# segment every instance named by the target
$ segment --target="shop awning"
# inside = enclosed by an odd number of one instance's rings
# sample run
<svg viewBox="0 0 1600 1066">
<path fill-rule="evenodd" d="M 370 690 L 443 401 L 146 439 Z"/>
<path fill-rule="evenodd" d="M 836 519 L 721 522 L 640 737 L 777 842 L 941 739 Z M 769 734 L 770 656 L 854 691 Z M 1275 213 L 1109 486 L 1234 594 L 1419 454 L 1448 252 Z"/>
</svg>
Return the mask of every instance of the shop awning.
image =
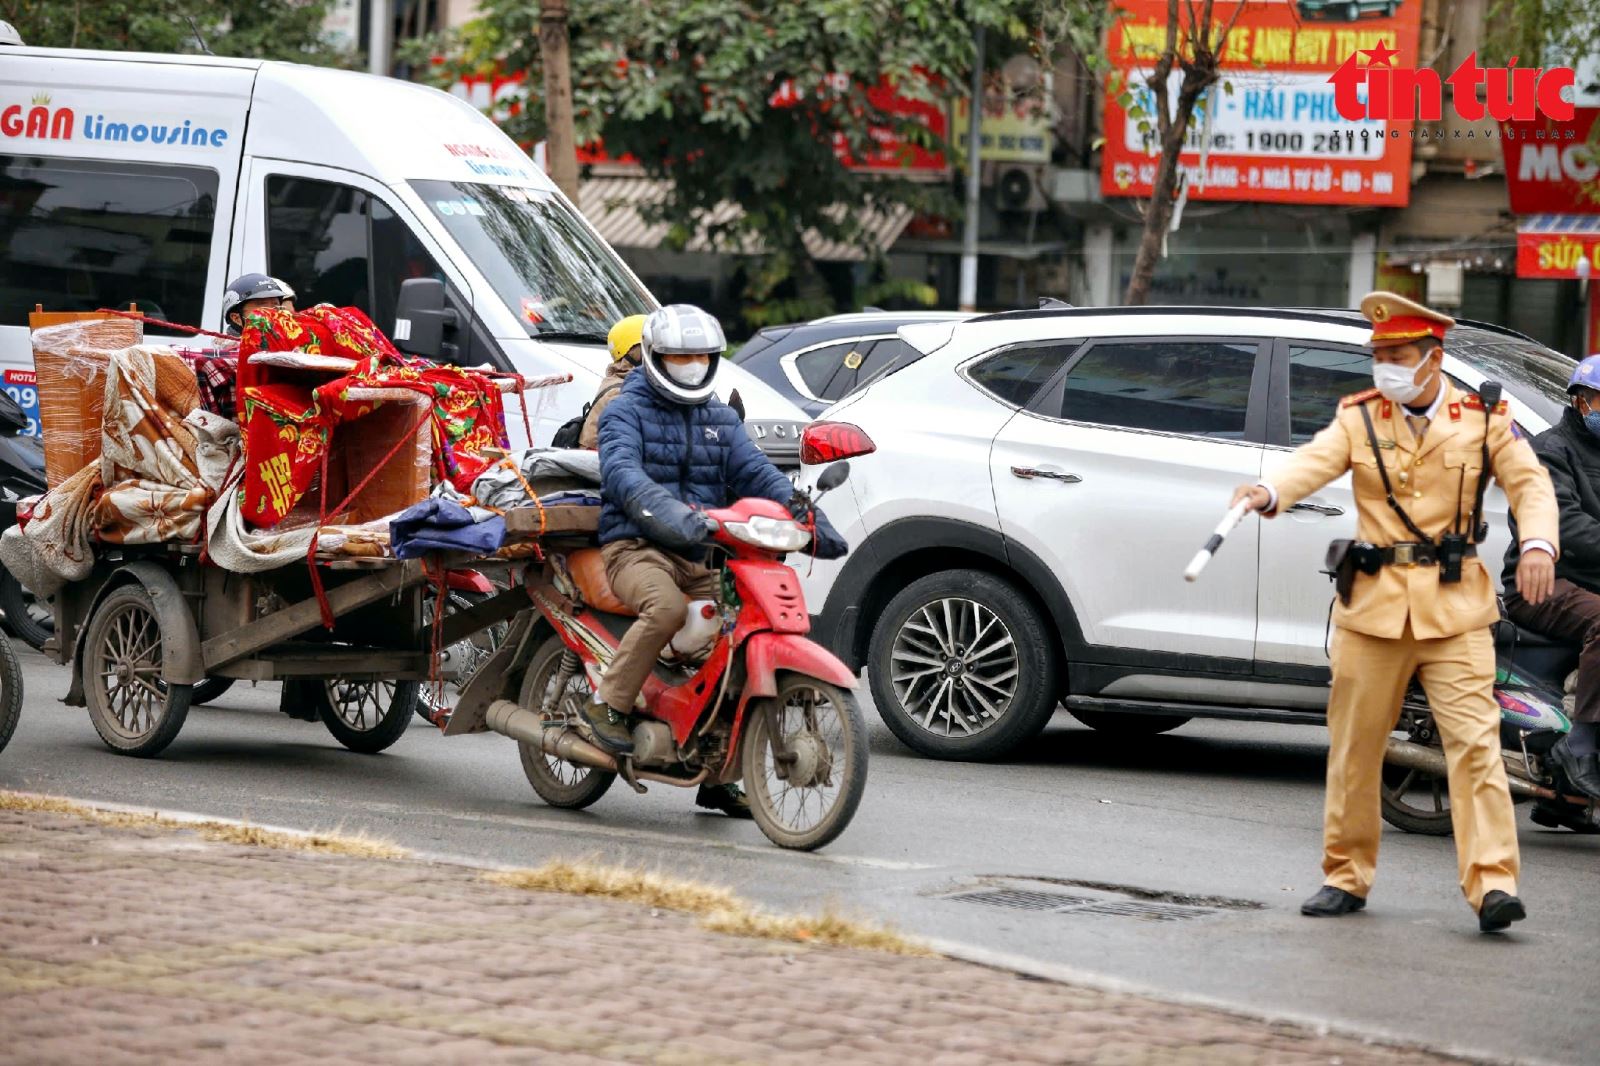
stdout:
<svg viewBox="0 0 1600 1066">
<path fill-rule="evenodd" d="M 579 198 L 581 211 L 613 247 L 654 249 L 662 246 L 670 228 L 667 223 L 647 222 L 640 209 L 661 202 L 667 194 L 667 182 L 640 176 L 601 176 L 580 182 Z M 866 209 L 862 216 L 873 247 L 886 251 L 893 245 L 912 218 L 912 209 L 898 205 L 882 211 Z M 861 248 L 848 242 L 830 241 L 811 231 L 804 240 L 811 257 L 825 261 L 860 261 L 866 257 Z M 708 224 L 723 224 L 740 218 L 740 207 L 724 202 L 712 213 Z M 684 250 L 694 252 L 718 252 L 702 229 L 689 240 Z M 760 254 L 763 250 L 758 242 L 751 240 L 738 250 L 745 254 Z"/>
<path fill-rule="evenodd" d="M 1580 277 L 1579 261 L 1587 261 L 1591 274 L 1600 275 L 1600 215 L 1533 215 L 1524 217 L 1518 222 L 1517 245 L 1517 276 L 1522 278 L 1571 279 Z"/>
</svg>

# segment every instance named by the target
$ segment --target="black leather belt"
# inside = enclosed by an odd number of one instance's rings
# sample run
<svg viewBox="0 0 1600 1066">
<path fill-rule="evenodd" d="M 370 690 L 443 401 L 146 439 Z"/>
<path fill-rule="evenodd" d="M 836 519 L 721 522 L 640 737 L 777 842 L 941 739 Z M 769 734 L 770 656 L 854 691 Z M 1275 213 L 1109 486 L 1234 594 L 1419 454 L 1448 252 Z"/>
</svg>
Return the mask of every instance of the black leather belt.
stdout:
<svg viewBox="0 0 1600 1066">
<path fill-rule="evenodd" d="M 1414 566 L 1438 565 L 1438 547 L 1435 543 L 1419 542 L 1404 542 L 1376 549 L 1383 565 Z M 1465 557 L 1477 557 L 1476 545 L 1470 544 L 1465 547 Z"/>
</svg>

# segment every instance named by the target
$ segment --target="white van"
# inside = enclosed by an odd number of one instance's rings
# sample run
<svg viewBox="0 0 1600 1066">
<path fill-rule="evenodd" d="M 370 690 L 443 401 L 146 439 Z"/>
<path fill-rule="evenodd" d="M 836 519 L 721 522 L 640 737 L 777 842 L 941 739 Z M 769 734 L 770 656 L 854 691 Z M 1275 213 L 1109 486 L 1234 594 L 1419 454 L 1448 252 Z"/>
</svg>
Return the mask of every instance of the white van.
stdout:
<svg viewBox="0 0 1600 1066">
<path fill-rule="evenodd" d="M 616 319 L 658 306 L 648 290 L 518 146 L 480 112 L 444 92 L 393 79 L 284 63 L 225 58 L 0 47 L 0 364 L 8 389 L 26 403 L 32 364 L 26 317 L 37 303 L 54 312 L 128 306 L 165 321 L 222 330 L 220 298 L 231 277 L 260 270 L 293 285 L 300 308 L 319 302 L 360 307 L 405 350 L 466 365 L 488 364 L 532 376 L 571 371 L 575 380 L 535 407 L 534 439 L 540 443 L 592 398 L 608 359 L 603 337 Z M 798 466 L 799 408 L 730 362 L 718 370 L 722 396 L 737 386 L 757 441 L 783 466 Z M 526 434 L 514 402 L 507 412 L 514 445 Z"/>
</svg>

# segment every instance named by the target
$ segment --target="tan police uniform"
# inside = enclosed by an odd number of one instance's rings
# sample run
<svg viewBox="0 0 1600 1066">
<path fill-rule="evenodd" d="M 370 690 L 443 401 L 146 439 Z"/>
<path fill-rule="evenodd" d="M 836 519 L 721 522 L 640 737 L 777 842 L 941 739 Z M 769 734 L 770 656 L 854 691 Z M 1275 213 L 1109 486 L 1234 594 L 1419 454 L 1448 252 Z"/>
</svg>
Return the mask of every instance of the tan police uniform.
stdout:
<svg viewBox="0 0 1600 1066">
<path fill-rule="evenodd" d="M 1419 675 L 1444 744 L 1461 888 L 1475 912 L 1489 890 L 1516 894 L 1519 863 L 1515 821 L 1499 744 L 1499 709 L 1493 695 L 1494 651 L 1490 626 L 1499 618 L 1494 585 L 1481 558 L 1467 557 L 1459 582 L 1443 583 L 1438 565 L 1385 564 L 1377 574 L 1357 574 L 1349 603 L 1334 607 L 1323 867 L 1326 884 L 1365 898 L 1373 882 L 1381 828 L 1380 777 L 1386 746 L 1412 675 Z M 1557 506 L 1548 476 L 1501 403 L 1487 417 L 1478 396 L 1458 390 L 1446 379 L 1431 421 L 1414 427 L 1406 409 L 1373 389 L 1344 398 L 1332 424 L 1266 474 L 1264 482 L 1276 495 L 1274 515 L 1351 470 L 1358 515 L 1357 539 L 1384 547 L 1417 540 L 1387 503 L 1378 467 L 1384 464 L 1397 499 L 1418 527 L 1435 539 L 1455 528 L 1467 533 L 1487 436 L 1490 471 L 1510 500 L 1525 545 L 1542 539 L 1555 551 L 1559 530 Z M 1372 347 L 1404 344 L 1425 336 L 1443 337 L 1453 320 L 1391 293 L 1372 293 L 1361 304 L 1373 327 Z M 1371 415 L 1378 448 L 1370 446 L 1362 409 Z"/>
</svg>

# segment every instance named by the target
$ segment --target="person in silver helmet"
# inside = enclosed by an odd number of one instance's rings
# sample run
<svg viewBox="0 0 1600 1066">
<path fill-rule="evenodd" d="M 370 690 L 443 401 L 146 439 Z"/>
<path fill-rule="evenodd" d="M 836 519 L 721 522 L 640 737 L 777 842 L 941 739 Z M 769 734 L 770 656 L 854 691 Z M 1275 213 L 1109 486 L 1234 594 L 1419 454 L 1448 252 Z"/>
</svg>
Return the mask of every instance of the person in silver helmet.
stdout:
<svg viewBox="0 0 1600 1066">
<path fill-rule="evenodd" d="M 752 442 L 737 412 L 715 396 L 714 387 L 726 342 L 719 322 L 705 311 L 689 305 L 669 305 L 649 314 L 642 327 L 640 372 L 631 373 L 600 419 L 598 444 L 603 486 L 599 534 L 608 582 L 618 598 L 639 614 L 639 621 L 629 628 L 591 703 L 581 713 L 595 740 L 617 754 L 632 752 L 629 718 L 646 678 L 664 647 L 686 621 L 685 593 L 692 598 L 717 598 L 718 574 L 706 566 L 704 546 L 710 526 L 703 512 L 745 497 L 764 497 L 797 508 L 795 487 Z M 701 787 L 698 804 L 749 818 L 749 804 L 736 786 Z M 847 547 L 818 511 L 816 545 L 819 558 L 839 557 Z"/>
<path fill-rule="evenodd" d="M 261 273 L 248 273 L 237 278 L 229 284 L 223 295 L 222 308 L 225 330 L 235 336 L 242 333 L 244 327 L 243 316 L 250 312 L 271 309 L 293 310 L 294 290 L 281 280 Z"/>
</svg>

